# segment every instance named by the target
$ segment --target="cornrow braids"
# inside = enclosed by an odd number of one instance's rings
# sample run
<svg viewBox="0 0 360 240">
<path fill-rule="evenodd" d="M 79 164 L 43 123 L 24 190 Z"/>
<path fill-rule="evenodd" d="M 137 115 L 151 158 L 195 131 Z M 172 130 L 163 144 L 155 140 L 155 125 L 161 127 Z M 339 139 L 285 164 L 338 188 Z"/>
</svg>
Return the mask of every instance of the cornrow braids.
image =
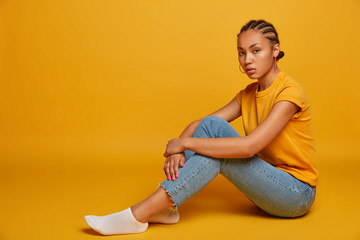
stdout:
<svg viewBox="0 0 360 240">
<path fill-rule="evenodd" d="M 251 20 L 246 24 L 242 27 L 239 34 L 237 34 L 237 37 L 242 33 L 250 29 L 252 29 L 256 31 L 260 31 L 271 43 L 273 45 L 277 43 L 279 44 L 279 41 L 278 34 L 273 25 L 269 23 L 264 20 L 260 19 L 261 20 Z M 278 60 L 280 59 L 285 55 L 283 51 L 280 51 L 277 57 L 276 56 L 276 60 Z"/>
</svg>

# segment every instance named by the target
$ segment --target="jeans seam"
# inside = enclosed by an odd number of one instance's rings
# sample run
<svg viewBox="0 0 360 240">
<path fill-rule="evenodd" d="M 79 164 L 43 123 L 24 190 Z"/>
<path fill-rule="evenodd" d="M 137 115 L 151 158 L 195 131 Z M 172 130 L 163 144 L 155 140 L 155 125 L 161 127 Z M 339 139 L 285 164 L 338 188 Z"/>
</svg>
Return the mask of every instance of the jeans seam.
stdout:
<svg viewBox="0 0 360 240">
<path fill-rule="evenodd" d="M 173 199 L 172 195 L 168 192 L 166 188 L 160 184 L 159 183 L 159 187 L 163 189 L 164 189 L 164 190 L 168 195 L 172 202 L 171 204 L 170 202 L 170 206 L 171 208 L 176 210 L 177 212 L 178 208 L 174 200 Z"/>
<path fill-rule="evenodd" d="M 204 167 L 205 164 L 206 166 L 206 163 L 202 163 L 197 169 L 192 169 L 194 170 L 190 173 L 188 174 L 190 175 L 185 182 L 185 178 L 178 186 L 178 187 L 175 188 L 173 193 L 172 196 L 173 199 L 184 186 L 188 181 L 193 179 L 200 171 L 203 171 Z M 170 192 L 169 194 L 171 195 Z M 197 170 L 199 171 L 196 171 Z"/>
<path fill-rule="evenodd" d="M 271 175 L 268 174 L 264 176 L 268 179 L 271 179 L 273 181 L 277 184 L 286 189 L 292 191 L 296 193 L 300 193 L 302 191 L 299 191 L 299 190 L 292 187 L 289 188 L 287 185 L 288 184 L 285 184 L 281 181 L 280 181 L 279 177 L 275 176 L 276 175 Z M 255 168 L 257 172 L 261 173 L 263 172 L 258 169 L 260 168 Z M 297 180 L 295 177 L 288 173 L 284 171 L 286 173 L 290 175 L 291 177 L 296 179 Z M 263 161 L 265 161 L 264 159 Z M 282 171 L 281 169 L 280 171 Z M 250 162 L 251 164 L 251 161 Z"/>
<path fill-rule="evenodd" d="M 291 217 L 294 217 L 294 215 L 299 209 L 305 205 L 301 200 L 300 203 L 299 203 L 297 208 L 291 213 Z M 310 188 L 308 187 L 310 186 L 307 186 L 306 190 L 301 193 L 303 193 Z M 307 202 L 310 200 L 305 201 Z"/>
<path fill-rule="evenodd" d="M 309 203 L 315 196 L 314 189 L 306 200 L 305 202 L 301 202 L 297 208 L 292 212 L 291 217 L 295 217 L 293 216 L 298 212 L 299 209 L 308 205 Z M 309 185 L 308 185 L 305 190 L 301 192 L 303 194 L 311 188 L 313 188 Z M 305 211 L 304 215 L 306 213 Z M 298 216 L 294 216 L 296 217 Z"/>
</svg>

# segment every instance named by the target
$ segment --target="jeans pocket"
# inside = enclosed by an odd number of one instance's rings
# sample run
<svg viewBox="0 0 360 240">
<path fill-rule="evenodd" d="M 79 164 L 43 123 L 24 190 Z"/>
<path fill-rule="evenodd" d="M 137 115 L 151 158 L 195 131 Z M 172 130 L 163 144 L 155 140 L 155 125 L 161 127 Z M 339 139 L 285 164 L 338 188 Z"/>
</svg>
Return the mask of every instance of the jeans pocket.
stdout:
<svg viewBox="0 0 360 240">
<path fill-rule="evenodd" d="M 304 200 L 300 203 L 299 207 L 295 210 L 291 216 L 292 217 L 299 217 L 305 215 L 309 210 L 313 203 L 315 199 L 316 191 L 316 187 L 310 186 L 309 186 L 303 194 L 303 198 Z"/>
</svg>

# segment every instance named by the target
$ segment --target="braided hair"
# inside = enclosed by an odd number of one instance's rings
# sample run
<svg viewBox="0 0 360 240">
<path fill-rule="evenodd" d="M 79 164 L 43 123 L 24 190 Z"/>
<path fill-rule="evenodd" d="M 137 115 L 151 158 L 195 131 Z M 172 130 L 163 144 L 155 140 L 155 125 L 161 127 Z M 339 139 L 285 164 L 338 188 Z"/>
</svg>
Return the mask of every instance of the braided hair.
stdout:
<svg viewBox="0 0 360 240">
<path fill-rule="evenodd" d="M 266 21 L 261 19 L 262 20 L 251 20 L 246 24 L 242 27 L 239 34 L 237 34 L 237 36 L 238 38 L 240 34 L 250 29 L 252 29 L 256 31 L 260 31 L 267 39 L 269 39 L 272 45 L 272 46 L 277 43 L 279 44 L 279 40 L 277 31 L 276 31 L 274 26 Z M 280 51 L 277 57 L 276 56 L 276 60 L 278 60 L 280 59 L 285 55 L 283 51 Z"/>
</svg>

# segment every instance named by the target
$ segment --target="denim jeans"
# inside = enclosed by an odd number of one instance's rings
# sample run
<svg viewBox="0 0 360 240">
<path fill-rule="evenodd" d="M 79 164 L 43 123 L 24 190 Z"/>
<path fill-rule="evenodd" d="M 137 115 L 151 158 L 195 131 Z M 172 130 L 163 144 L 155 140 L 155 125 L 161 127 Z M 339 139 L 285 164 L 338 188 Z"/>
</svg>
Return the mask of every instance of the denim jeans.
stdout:
<svg viewBox="0 0 360 240">
<path fill-rule="evenodd" d="M 173 181 L 171 180 L 165 180 L 160 184 L 168 193 L 177 207 L 178 207 L 202 189 L 213 179 L 220 173 L 238 188 L 249 199 L 264 211 L 272 215 L 280 217 L 298 217 L 307 213 L 314 201 L 316 192 L 316 188 L 294 177 L 290 174 L 276 168 L 270 164 L 256 156 L 249 158 L 216 158 L 203 155 L 187 150 L 185 152 L 186 159 L 184 167 L 179 168 L 179 177 Z M 200 123 L 194 132 L 193 137 L 202 138 L 213 138 L 240 137 L 240 135 L 228 122 L 221 118 L 216 116 L 206 116 Z"/>
</svg>

